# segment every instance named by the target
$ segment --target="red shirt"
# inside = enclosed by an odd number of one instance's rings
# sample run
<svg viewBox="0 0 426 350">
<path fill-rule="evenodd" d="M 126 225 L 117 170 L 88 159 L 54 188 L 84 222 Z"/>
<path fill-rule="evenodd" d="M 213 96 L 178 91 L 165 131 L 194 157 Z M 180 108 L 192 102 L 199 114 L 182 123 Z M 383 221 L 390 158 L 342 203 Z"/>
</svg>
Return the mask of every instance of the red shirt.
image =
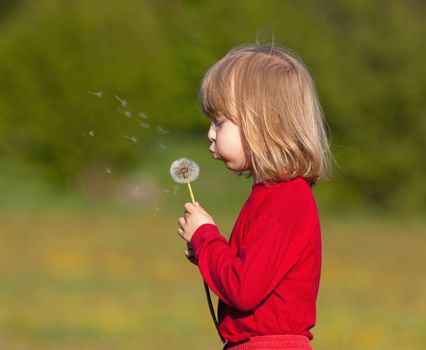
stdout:
<svg viewBox="0 0 426 350">
<path fill-rule="evenodd" d="M 321 265 L 321 238 L 319 218 L 316 203 L 309 183 L 301 176 L 290 181 L 271 184 L 260 182 L 252 186 L 252 191 L 242 208 L 232 231 L 229 242 L 220 233 L 217 226 L 212 224 L 204 224 L 196 230 L 191 240 L 199 270 L 207 284 L 219 298 L 218 308 L 219 330 L 222 336 L 231 343 L 238 343 L 256 335 L 290 334 L 303 335 L 312 340 L 313 336 L 310 330 L 316 323 L 316 300 L 319 286 Z"/>
</svg>

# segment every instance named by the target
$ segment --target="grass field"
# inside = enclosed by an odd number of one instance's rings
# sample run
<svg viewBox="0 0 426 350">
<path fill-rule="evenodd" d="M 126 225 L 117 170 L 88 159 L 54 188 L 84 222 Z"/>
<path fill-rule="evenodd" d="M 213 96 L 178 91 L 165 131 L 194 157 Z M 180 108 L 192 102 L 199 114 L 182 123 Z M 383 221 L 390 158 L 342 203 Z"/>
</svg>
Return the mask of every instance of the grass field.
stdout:
<svg viewBox="0 0 426 350">
<path fill-rule="evenodd" d="M 110 182 L 114 189 L 106 197 L 80 196 L 73 192 L 66 194 L 49 190 L 30 169 L 8 162 L 0 162 L 0 209 L 0 349 L 154 349 L 222 349 L 210 316 L 199 271 L 184 258 L 185 242 L 176 234 L 177 218 L 183 214 L 183 204 L 190 200 L 187 189 L 172 182 L 168 171 L 172 161 L 182 156 L 189 156 L 201 165 L 200 178 L 192 185 L 196 198 L 213 217 L 224 235 L 228 237 L 240 209 L 251 189 L 251 179 L 240 178 L 225 170 L 222 164 L 209 158 L 207 139 L 189 140 L 179 138 L 165 142 L 167 149 L 152 150 L 152 157 L 127 178 Z M 336 205 L 343 207 L 340 211 L 324 205 L 334 185 L 333 180 L 314 189 L 320 211 L 323 236 L 323 270 L 318 302 L 318 325 L 313 329 L 315 350 L 425 349 L 426 345 L 426 285 L 425 272 L 426 220 L 381 212 L 358 213 L 346 210 L 347 199 L 343 198 Z M 108 181 L 106 175 L 98 176 L 96 186 Z"/>
<path fill-rule="evenodd" d="M 1 215 L 0 254 L 0 301 L 0 349 L 219 349 L 220 345 L 210 318 L 200 277 L 195 266 L 187 262 L 183 254 L 184 242 L 176 235 L 176 217 L 164 213 L 139 215 L 134 213 L 67 213 L 54 211 L 39 213 L 5 213 Z M 324 248 L 323 273 L 318 303 L 318 325 L 314 329 L 315 340 L 313 344 L 316 349 L 423 349 L 426 345 L 426 281 L 424 277 L 424 248 L 426 244 L 425 223 L 420 221 L 375 221 L 363 219 L 359 221 L 322 218 Z M 230 217 L 220 216 L 216 220 L 224 235 L 228 236 L 233 223 Z"/>
</svg>

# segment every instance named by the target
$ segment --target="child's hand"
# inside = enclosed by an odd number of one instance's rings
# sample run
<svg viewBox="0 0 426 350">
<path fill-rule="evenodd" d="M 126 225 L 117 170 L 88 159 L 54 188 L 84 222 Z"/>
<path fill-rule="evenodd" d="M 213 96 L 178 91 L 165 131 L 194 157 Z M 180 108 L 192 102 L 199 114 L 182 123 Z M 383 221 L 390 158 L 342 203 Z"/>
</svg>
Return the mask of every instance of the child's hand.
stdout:
<svg viewBox="0 0 426 350">
<path fill-rule="evenodd" d="M 198 202 L 194 204 L 187 202 L 184 206 L 185 210 L 184 217 L 181 217 L 177 220 L 180 226 L 177 230 L 178 233 L 185 241 L 190 242 L 193 235 L 196 230 L 202 225 L 208 223 L 215 224 L 215 223 L 211 216 L 200 206 Z"/>
<path fill-rule="evenodd" d="M 185 251 L 185 255 L 188 260 L 192 263 L 196 265 L 197 265 L 196 261 L 195 260 L 195 253 L 194 253 L 192 245 L 188 242 L 187 243 L 187 249 Z"/>
</svg>

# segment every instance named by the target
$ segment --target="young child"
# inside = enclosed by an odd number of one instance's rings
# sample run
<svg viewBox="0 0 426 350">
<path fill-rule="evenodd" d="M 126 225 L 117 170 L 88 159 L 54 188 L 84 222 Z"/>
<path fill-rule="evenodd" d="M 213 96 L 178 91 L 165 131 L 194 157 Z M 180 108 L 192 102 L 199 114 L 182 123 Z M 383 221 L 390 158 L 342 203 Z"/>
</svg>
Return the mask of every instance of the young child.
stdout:
<svg viewBox="0 0 426 350">
<path fill-rule="evenodd" d="M 201 274 L 209 287 L 219 297 L 218 314 L 220 336 L 226 340 L 225 349 L 312 349 L 310 342 L 313 336 L 310 330 L 316 324 L 316 300 L 319 286 L 321 265 L 321 242 L 320 225 L 316 203 L 311 189 L 314 184 L 327 177 L 330 155 L 324 120 L 313 81 L 301 60 L 287 49 L 274 46 L 243 45 L 235 48 L 208 70 L 201 84 L 200 99 L 203 113 L 212 120 L 207 138 L 211 141 L 210 151 L 214 159 L 222 161 L 229 170 L 240 174 L 247 170 L 254 180 L 250 193 L 239 214 L 228 242 L 220 232 L 212 217 L 199 204 L 185 203 L 185 216 L 178 218 L 178 233 L 187 243 L 186 257 L 198 266 Z"/>
</svg>

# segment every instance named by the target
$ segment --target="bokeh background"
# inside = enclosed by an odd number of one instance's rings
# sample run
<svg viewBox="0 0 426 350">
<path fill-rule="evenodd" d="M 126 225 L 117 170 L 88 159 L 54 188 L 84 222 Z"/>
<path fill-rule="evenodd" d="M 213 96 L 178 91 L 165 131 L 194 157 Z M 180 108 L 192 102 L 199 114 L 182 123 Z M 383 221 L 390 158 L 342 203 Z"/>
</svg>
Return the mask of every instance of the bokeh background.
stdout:
<svg viewBox="0 0 426 350">
<path fill-rule="evenodd" d="M 0 0 L 0 349 L 218 349 L 222 348 L 209 315 L 200 274 L 184 257 L 185 242 L 176 235 L 177 220 L 190 197 L 186 187 L 173 183 L 168 171 L 172 161 L 185 155 L 201 165 L 200 178 L 192 184 L 197 201 L 213 216 L 222 233 L 228 238 L 240 209 L 251 191 L 252 179 L 237 176 L 209 156 L 207 133 L 209 122 L 200 112 L 197 97 L 200 82 L 207 69 L 231 48 L 242 43 L 271 42 L 291 48 L 302 57 L 314 78 L 328 123 L 333 154 L 337 161 L 331 179 L 313 187 L 321 217 L 323 236 L 323 269 L 313 344 L 315 349 L 423 349 L 426 345 L 425 213 L 426 205 L 425 166 L 426 134 L 426 44 L 426 2 L 414 0 L 329 0 L 271 1 L 87 0 Z"/>
</svg>

